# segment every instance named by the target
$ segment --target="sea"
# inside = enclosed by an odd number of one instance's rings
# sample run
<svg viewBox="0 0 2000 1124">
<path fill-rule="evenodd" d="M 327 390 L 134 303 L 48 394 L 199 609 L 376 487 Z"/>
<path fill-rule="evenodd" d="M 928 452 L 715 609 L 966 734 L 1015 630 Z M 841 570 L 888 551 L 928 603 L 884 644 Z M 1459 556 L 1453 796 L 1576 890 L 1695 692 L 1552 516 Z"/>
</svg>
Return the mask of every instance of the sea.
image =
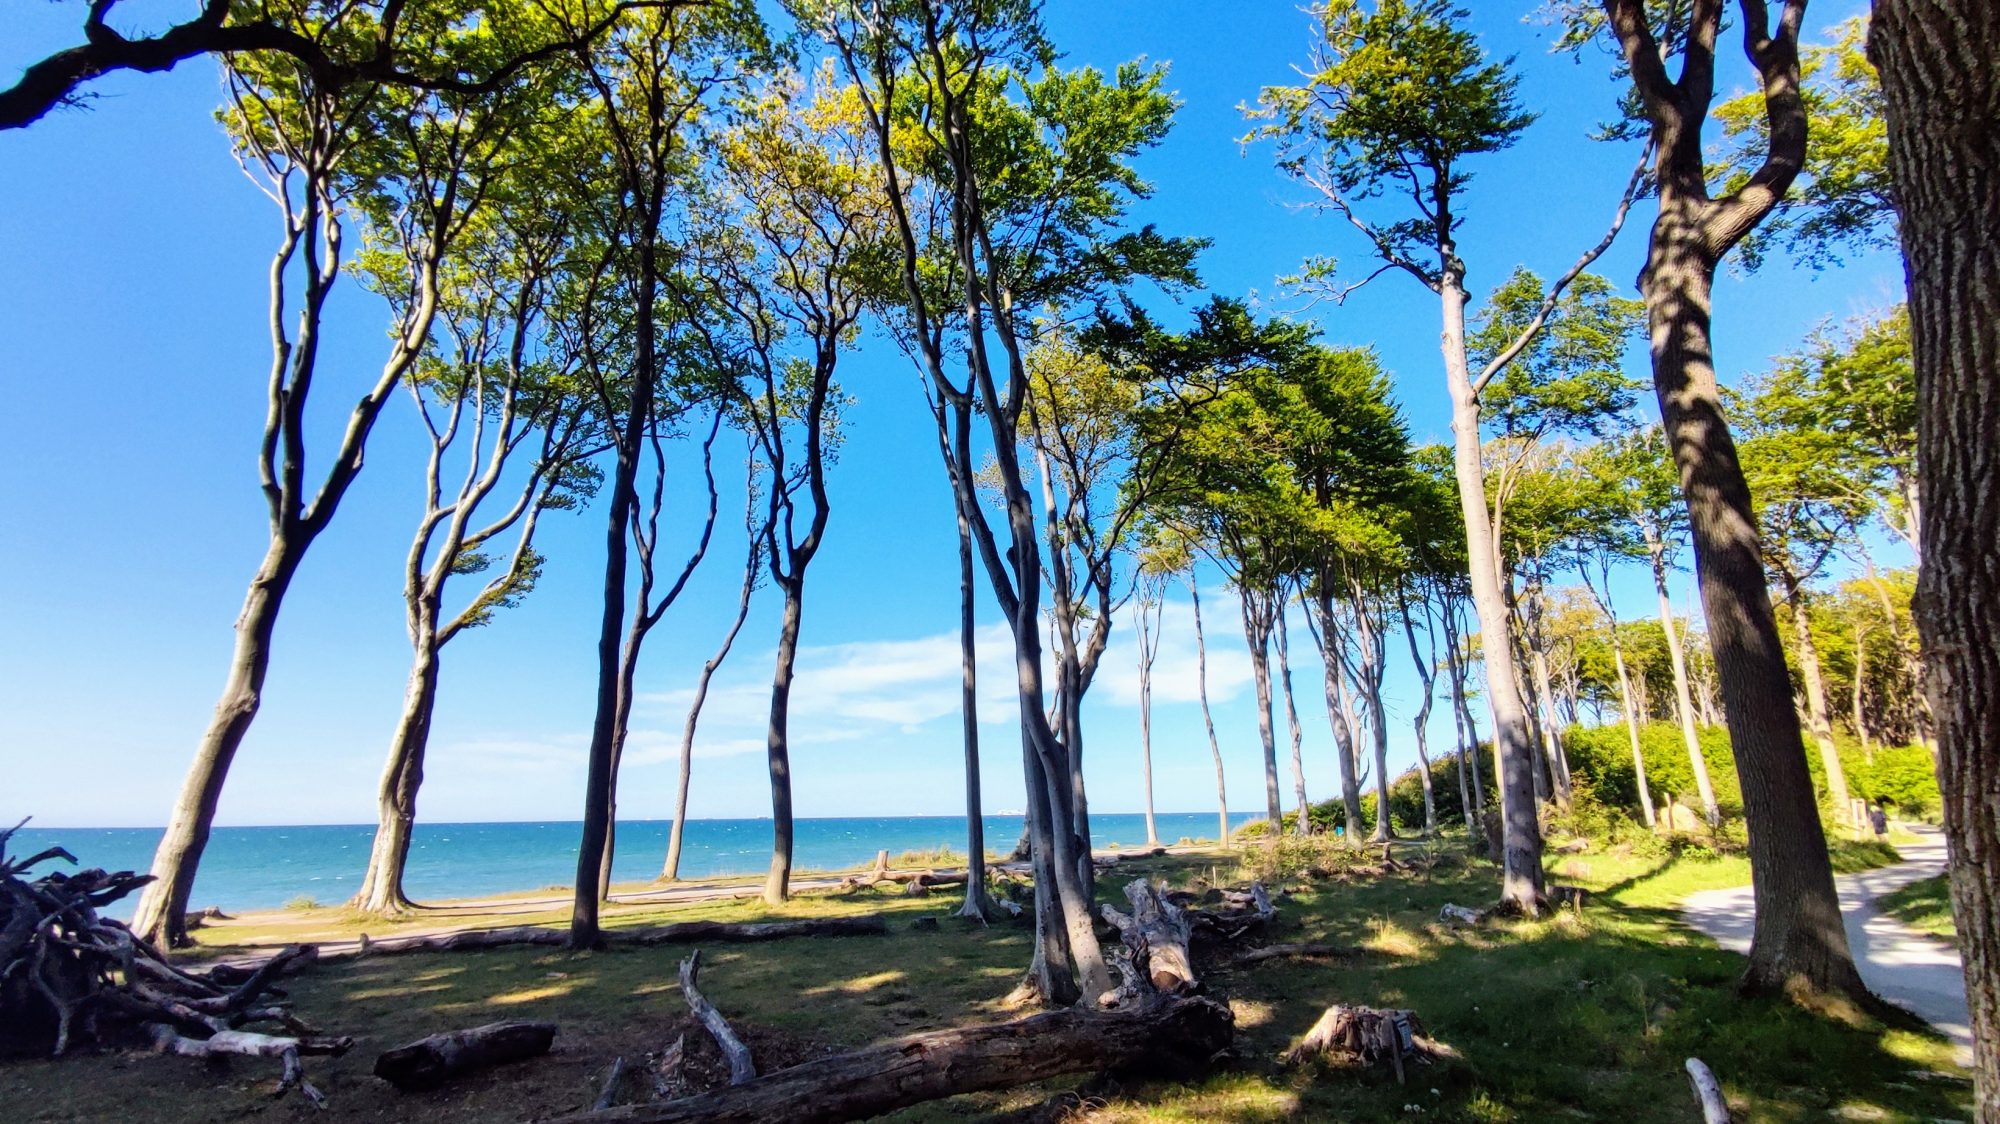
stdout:
<svg viewBox="0 0 2000 1124">
<path fill-rule="evenodd" d="M 307 898 L 322 906 L 339 905 L 357 892 L 376 829 L 371 825 L 217 827 L 210 836 L 191 895 L 191 908 L 219 907 L 227 912 L 278 908 Z M 578 822 L 502 822 L 494 823 L 419 823 L 415 829 L 405 882 L 406 892 L 417 901 L 469 898 L 536 889 L 568 889 L 574 881 L 581 826 Z M 865 866 L 884 848 L 894 857 L 910 851 L 966 850 L 965 816 L 801 819 L 795 822 L 794 873 Z M 689 820 L 679 873 L 686 878 L 761 874 L 768 869 L 772 833 L 769 819 Z M 146 871 L 162 835 L 161 828 L 39 828 L 30 824 L 15 835 L 7 848 L 16 858 L 58 845 L 75 855 L 82 867 Z M 612 881 L 643 882 L 656 878 L 662 868 L 671 820 L 619 822 Z M 1094 847 L 1141 847 L 1147 840 L 1142 814 L 1099 814 L 1091 817 Z M 1157 833 L 1162 842 L 1215 838 L 1218 820 L 1214 812 L 1156 814 Z M 983 816 L 988 851 L 1011 851 L 1024 827 L 1019 815 Z M 113 917 L 128 918 L 137 895 L 103 911 Z M 1233 816 L 1232 830 L 1257 816 Z"/>
</svg>

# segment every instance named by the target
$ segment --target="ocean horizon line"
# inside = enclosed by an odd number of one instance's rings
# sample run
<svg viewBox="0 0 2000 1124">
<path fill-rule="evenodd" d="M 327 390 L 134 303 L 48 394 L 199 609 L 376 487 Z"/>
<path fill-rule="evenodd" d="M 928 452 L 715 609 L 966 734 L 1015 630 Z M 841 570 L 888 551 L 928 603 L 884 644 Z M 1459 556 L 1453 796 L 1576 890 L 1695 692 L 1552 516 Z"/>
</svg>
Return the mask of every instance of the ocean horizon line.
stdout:
<svg viewBox="0 0 2000 1124">
<path fill-rule="evenodd" d="M 525 826 L 582 826 L 581 819 L 530 819 L 440 820 L 418 819 L 418 825 L 430 827 Z M 214 824 L 214 829 L 353 828 L 374 828 L 380 825 L 372 821 L 300 821 L 296 822 L 254 823 L 227 822 Z M 36 831 L 165 831 L 164 824 L 46 824 L 30 817 L 19 825 Z M 964 813 L 934 813 L 825 816 L 794 816 L 794 822 L 834 822 L 860 820 L 965 820 Z M 770 822 L 770 815 L 725 817 L 689 817 L 687 823 L 751 823 Z M 1215 816 L 1215 810 L 1173 811 L 1155 810 L 1154 817 Z M 620 818 L 618 824 L 672 824 L 673 817 L 641 818 Z M 1017 809 L 982 812 L 982 818 L 1022 818 L 1024 813 Z M 1092 816 L 1145 816 L 1145 811 L 1092 810 Z M 1230 820 L 1263 818 L 1261 813 L 1231 810 Z"/>
</svg>

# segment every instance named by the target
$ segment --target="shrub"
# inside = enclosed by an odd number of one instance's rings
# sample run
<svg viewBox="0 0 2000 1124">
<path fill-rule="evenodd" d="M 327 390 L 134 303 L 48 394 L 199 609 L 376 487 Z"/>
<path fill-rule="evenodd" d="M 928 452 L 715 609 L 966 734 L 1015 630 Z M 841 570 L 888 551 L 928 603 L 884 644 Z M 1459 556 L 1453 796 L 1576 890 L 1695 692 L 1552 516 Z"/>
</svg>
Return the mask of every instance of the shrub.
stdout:
<svg viewBox="0 0 2000 1124">
<path fill-rule="evenodd" d="M 320 909 L 320 903 L 313 897 L 306 895 L 298 895 L 285 902 L 283 908 L 289 911 L 308 911 Z"/>
</svg>

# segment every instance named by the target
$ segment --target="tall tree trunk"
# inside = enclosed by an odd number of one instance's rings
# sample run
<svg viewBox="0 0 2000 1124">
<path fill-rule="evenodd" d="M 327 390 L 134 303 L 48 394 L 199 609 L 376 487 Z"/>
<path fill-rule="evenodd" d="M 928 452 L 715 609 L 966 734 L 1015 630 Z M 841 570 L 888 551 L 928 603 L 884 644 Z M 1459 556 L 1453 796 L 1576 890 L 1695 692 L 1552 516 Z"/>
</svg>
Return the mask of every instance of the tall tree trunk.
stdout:
<svg viewBox="0 0 2000 1124">
<path fill-rule="evenodd" d="M 1157 651 L 1159 627 L 1164 615 L 1164 596 L 1150 604 L 1142 598 L 1137 610 L 1139 638 L 1138 658 L 1142 780 L 1148 849 L 1161 846 L 1157 831 L 1154 804 L 1151 743 L 1151 672 Z"/>
<path fill-rule="evenodd" d="M 794 838 L 789 742 L 789 702 L 801 622 L 803 586 L 802 575 L 795 574 L 792 580 L 783 583 L 785 598 L 775 663 L 769 715 L 767 757 L 772 804 L 773 853 L 762 895 L 765 902 L 776 905 L 788 901 Z"/>
<path fill-rule="evenodd" d="M 1775 992 L 1797 978 L 1816 988 L 1866 993 L 1850 956 L 1781 644 L 1765 579 L 1754 511 L 1734 442 L 1722 412 L 1712 361 L 1709 314 L 1715 258 L 1704 245 L 1700 200 L 1667 189 L 1662 197 L 1642 283 L 1649 314 L 1654 381 L 1690 518 L 1698 580 L 1748 823 L 1756 919 L 1746 985 Z M 1690 144 L 1699 173 L 1697 137 Z"/>
<path fill-rule="evenodd" d="M 1431 637 L 1431 657 L 1427 661 L 1418 646 L 1410 599 L 1399 584 L 1399 600 L 1401 604 L 1405 635 L 1421 685 L 1422 699 L 1413 722 L 1425 808 L 1425 836 L 1435 835 L 1438 829 L 1427 740 L 1428 724 L 1434 703 L 1435 665 L 1435 634 L 1430 632 L 1430 612 L 1425 608 L 1426 631 Z M 1461 792 L 1461 808 L 1470 807 Z M 1463 789 L 1463 771 L 1461 758 L 1460 781 Z"/>
<path fill-rule="evenodd" d="M 1190 570 L 1188 582 L 1192 602 L 1195 637 L 1197 642 L 1198 696 L 1215 769 L 1218 806 L 1218 830 L 1220 846 L 1230 847 L 1230 835 L 1224 767 L 1207 694 L 1206 653 L 1197 578 Z"/>
<path fill-rule="evenodd" d="M 759 547 L 760 532 L 746 510 L 746 530 L 750 541 L 736 614 L 722 642 L 704 665 L 698 676 L 683 728 L 678 757 L 678 770 L 674 818 L 670 828 L 669 844 L 659 880 L 666 883 L 678 880 L 680 863 L 683 854 L 694 744 L 699 720 L 714 676 L 729 655 L 746 619 L 754 594 L 762 556 Z M 754 503 L 753 474 L 746 484 L 749 494 L 745 508 Z M 755 473 L 754 459 L 749 472 Z"/>
<path fill-rule="evenodd" d="M 1067 931 L 1062 921 L 1062 904 L 1056 899 L 1057 864 L 1053 834 L 1049 827 L 1053 813 L 1049 798 L 1049 783 L 1041 758 L 1023 730 L 1024 777 L 1027 806 L 1024 826 L 1031 839 L 1029 851 L 1033 876 L 1035 943 L 1026 981 L 1034 999 L 1051 1006 L 1073 1006 L 1084 993 L 1074 972 Z"/>
<path fill-rule="evenodd" d="M 1267 807 L 1266 813 L 1274 840 L 1281 831 L 1282 811 L 1274 729 L 1272 719 L 1272 696 L 1269 651 L 1270 636 L 1273 628 L 1272 597 L 1268 591 L 1241 586 L 1239 590 L 1239 603 L 1252 666 L 1258 709 L 1258 724 L 1263 760 Z"/>
<path fill-rule="evenodd" d="M 1833 737 L 1823 672 L 1814 640 L 1804 590 L 1795 579 L 1787 578 L 1787 592 L 1793 621 L 1796 647 L 1807 707 L 1807 721 L 1820 753 L 1836 820 L 1849 821 L 1852 815 L 1846 778 Z"/>
<path fill-rule="evenodd" d="M 1532 689 L 1531 660 L 1522 611 L 1519 604 L 1511 563 L 1503 561 L 1499 581 L 1507 611 L 1509 626 L 1508 649 L 1510 658 L 1507 664 L 1517 695 L 1522 699 L 1530 742 L 1535 748 L 1533 767 L 1534 790 L 1538 806 L 1552 802 L 1556 795 L 1553 779 L 1552 759 L 1542 721 L 1539 695 Z"/>
<path fill-rule="evenodd" d="M 1917 392 L 1922 555 L 1915 609 L 1924 647 L 1927 694 L 1934 720 L 1955 913 L 1975 1042 L 1975 1113 L 1981 1124 L 2000 1122 L 2000 799 L 2000 661 L 1994 654 L 2000 631 L 2000 575 L 1991 563 L 2000 525 L 2000 386 L 2000 215 L 2000 126 L 1991 110 L 2000 99 L 2000 77 L 1990 45 L 2000 41 L 2000 7 L 1937 0 L 1877 0 L 1868 51 L 1881 74 L 1909 291 Z"/>
<path fill-rule="evenodd" d="M 1538 572 L 1530 583 L 1530 612 L 1525 633 L 1528 642 L 1529 664 L 1543 742 L 1549 770 L 1553 795 L 1559 804 L 1567 808 L 1571 801 L 1571 781 L 1565 751 L 1562 743 L 1558 712 L 1549 669 L 1543 578 Z"/>
<path fill-rule="evenodd" d="M 1472 389 L 1466 357 L 1462 269 L 1453 246 L 1446 244 L 1440 257 L 1449 264 L 1440 287 L 1443 329 L 1441 342 L 1453 411 L 1454 465 L 1467 541 L 1468 575 L 1479 624 L 1489 705 L 1492 714 L 1503 830 L 1503 902 L 1531 913 L 1539 911 L 1543 897 L 1542 840 L 1535 797 L 1534 752 L 1525 709 L 1513 678 L 1506 602 L 1498 580 L 1498 547 L 1494 540 L 1486 498 L 1479 423 L 1479 402 Z"/>
<path fill-rule="evenodd" d="M 159 880 L 142 897 L 133 917 L 132 930 L 167 946 L 189 945 L 185 921 L 196 871 L 206 844 L 229 768 L 258 710 L 271 653 L 271 639 L 283 599 L 310 538 L 295 538 L 291 527 L 277 527 L 236 624 L 229 675 L 180 793 L 151 868 Z"/>
<path fill-rule="evenodd" d="M 1343 679 L 1341 650 L 1345 643 L 1333 606 L 1333 593 L 1322 583 L 1315 592 L 1309 624 L 1314 622 L 1313 633 L 1321 656 L 1324 673 L 1324 688 L 1330 726 L 1335 742 L 1339 768 L 1344 821 L 1343 836 L 1350 844 L 1359 842 L 1363 823 L 1358 773 L 1358 756 L 1353 727 L 1347 719 L 1347 707 Z"/>
<path fill-rule="evenodd" d="M 1366 710 L 1371 731 L 1378 815 L 1370 838 L 1372 842 L 1386 842 L 1394 838 L 1390 799 L 1390 780 L 1387 763 L 1388 743 L 1388 720 L 1381 689 L 1386 655 L 1381 620 L 1370 612 L 1369 600 L 1357 582 L 1351 586 L 1354 601 L 1358 656 L 1353 671 L 1354 686 Z"/>
<path fill-rule="evenodd" d="M 1483 820 L 1486 800 L 1483 781 L 1478 734 L 1467 696 L 1466 672 L 1462 660 L 1461 633 L 1458 620 L 1459 605 L 1447 601 L 1440 614 L 1446 638 L 1446 668 L 1451 681 L 1452 704 L 1462 731 L 1460 744 L 1461 768 L 1469 761 L 1471 800 L 1466 804 L 1468 829 L 1475 841 L 1484 841 Z"/>
<path fill-rule="evenodd" d="M 351 907 L 372 915 L 398 915 L 413 907 L 402 888 L 416 812 L 416 798 L 423 779 L 423 762 L 438 690 L 439 656 L 434 606 L 428 626 L 420 631 L 415 659 L 407 682 L 405 699 L 378 792 L 378 825 L 362 885 L 350 902 Z"/>
<path fill-rule="evenodd" d="M 1720 811 L 1702 750 L 1696 725 L 1696 715 L 1685 654 L 1667 590 L 1664 549 L 1657 530 L 1649 525 L 1643 528 L 1651 557 L 1651 569 L 1676 692 L 1676 711 L 1683 740 L 1702 805 L 1704 818 L 1711 830 L 1720 826 Z"/>
<path fill-rule="evenodd" d="M 990 908 L 986 894 L 986 870 L 978 724 L 975 616 L 976 599 L 970 526 L 965 511 L 958 509 L 957 518 L 960 594 L 961 703 L 962 737 L 964 756 L 968 861 L 965 899 L 957 915 L 985 920 Z"/>
<path fill-rule="evenodd" d="M 1614 664 L 1619 684 L 1621 710 L 1627 730 L 1634 767 L 1636 785 L 1645 823 L 1649 828 L 1655 825 L 1656 815 L 1648 784 L 1639 731 L 1639 717 L 1633 703 L 1631 678 L 1623 655 L 1616 616 L 1608 613 Z M 1604 604 L 1609 608 L 1609 595 L 1607 590 Z"/>
<path fill-rule="evenodd" d="M 1865 618 L 1857 615 L 1854 619 L 1854 665 L 1851 696 L 1852 724 L 1866 760 L 1872 763 L 1874 759 L 1874 751 L 1865 717 L 1864 706 L 1865 679 L 1867 670 L 1866 652 L 1867 632 Z"/>
<path fill-rule="evenodd" d="M 1285 707 L 1290 739 L 1292 772 L 1297 813 L 1296 834 L 1303 836 L 1311 834 L 1310 809 L 1303 770 L 1302 749 L 1302 729 L 1296 707 L 1289 658 L 1288 628 L 1286 620 L 1289 598 L 1281 593 L 1276 597 L 1275 632 L 1280 687 Z"/>
</svg>

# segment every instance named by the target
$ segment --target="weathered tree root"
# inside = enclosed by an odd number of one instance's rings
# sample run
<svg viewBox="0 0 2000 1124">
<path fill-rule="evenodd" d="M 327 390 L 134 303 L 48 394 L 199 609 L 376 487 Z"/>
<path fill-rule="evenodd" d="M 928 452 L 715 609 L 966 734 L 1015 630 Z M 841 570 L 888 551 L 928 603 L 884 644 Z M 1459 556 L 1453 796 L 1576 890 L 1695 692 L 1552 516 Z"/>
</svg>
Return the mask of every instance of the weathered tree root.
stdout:
<svg viewBox="0 0 2000 1124">
<path fill-rule="evenodd" d="M 1124 943 L 1130 951 L 1132 966 L 1155 991 L 1165 993 L 1192 991 L 1197 982 L 1189 947 L 1193 934 L 1192 924 L 1183 910 L 1144 877 L 1130 882 L 1124 891 L 1133 908 L 1129 917 L 1108 904 L 1101 907 L 1102 916 L 1120 931 Z"/>
<path fill-rule="evenodd" d="M 1406 1063 L 1426 1064 L 1458 1055 L 1449 1047 L 1423 1036 L 1415 1012 L 1401 1009 L 1380 1009 L 1336 1004 L 1327 1008 L 1300 1043 L 1281 1055 L 1286 1064 L 1296 1064 L 1308 1058 L 1328 1054 L 1343 1054 L 1367 1064 L 1390 1063 L 1399 1084 L 1404 1083 Z"/>
<path fill-rule="evenodd" d="M 1717 1079 L 1709 1067 L 1698 1058 L 1690 1057 L 1684 1063 L 1690 1082 L 1701 1109 L 1704 1124 L 1731 1124 L 1732 1119 L 1727 1103 Z"/>
</svg>

